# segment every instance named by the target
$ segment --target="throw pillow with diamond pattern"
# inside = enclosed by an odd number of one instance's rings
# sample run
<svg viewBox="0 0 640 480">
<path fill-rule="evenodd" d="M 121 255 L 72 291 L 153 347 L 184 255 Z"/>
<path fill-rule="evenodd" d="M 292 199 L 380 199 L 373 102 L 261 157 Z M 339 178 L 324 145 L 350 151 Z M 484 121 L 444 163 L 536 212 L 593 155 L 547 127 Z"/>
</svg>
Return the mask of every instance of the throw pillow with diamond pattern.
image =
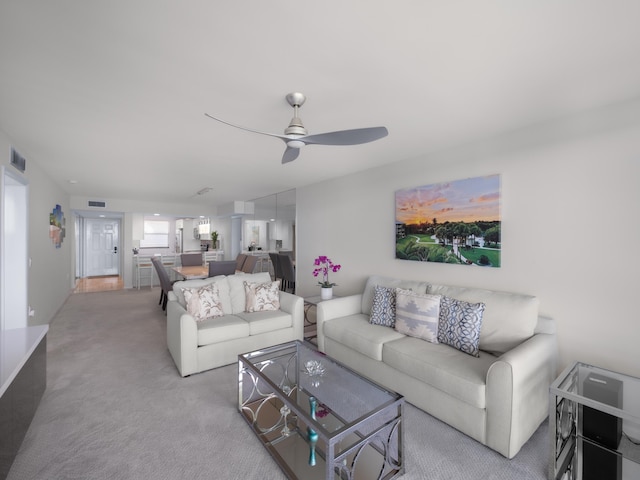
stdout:
<svg viewBox="0 0 640 480">
<path fill-rule="evenodd" d="M 442 296 L 440 306 L 438 341 L 444 343 L 472 356 L 479 357 L 479 348 L 480 332 L 482 325 L 482 320 L 485 307 L 485 303 L 470 303 L 444 296 Z"/>
<path fill-rule="evenodd" d="M 392 328 L 395 326 L 396 316 L 396 289 L 382 286 L 376 285 L 374 289 L 374 295 L 371 312 L 370 319 L 371 324 L 387 326 Z"/>
</svg>

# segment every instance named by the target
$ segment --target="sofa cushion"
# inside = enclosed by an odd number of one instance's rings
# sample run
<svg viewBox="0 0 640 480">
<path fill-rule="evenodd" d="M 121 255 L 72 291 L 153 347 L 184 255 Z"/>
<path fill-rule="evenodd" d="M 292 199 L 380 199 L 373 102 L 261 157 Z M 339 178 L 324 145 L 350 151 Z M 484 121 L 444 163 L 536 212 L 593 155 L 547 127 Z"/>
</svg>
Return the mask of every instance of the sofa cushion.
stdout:
<svg viewBox="0 0 640 480">
<path fill-rule="evenodd" d="M 438 343 L 438 330 L 440 306 L 440 295 L 419 294 L 410 290 L 396 289 L 396 313 L 395 330 L 403 334 L 411 336 L 435 343 Z"/>
<path fill-rule="evenodd" d="M 246 303 L 246 299 L 244 287 L 244 282 L 255 283 L 266 283 L 272 281 L 269 272 L 260 272 L 253 274 L 239 274 L 227 276 L 226 278 L 229 284 L 229 293 L 231 304 L 231 313 L 237 314 L 245 311 Z"/>
<path fill-rule="evenodd" d="M 370 324 L 368 315 L 360 314 L 356 314 L 323 322 L 322 326 L 324 335 L 358 352 L 375 360 L 382 360 L 382 347 L 384 343 L 393 340 L 404 337 L 405 336 L 390 328 L 383 326 Z"/>
<path fill-rule="evenodd" d="M 260 283 L 246 282 L 245 280 L 244 284 L 246 300 L 245 303 L 245 312 L 270 311 L 280 310 L 279 294 L 280 290 L 280 281 L 269 282 L 265 283 Z"/>
<path fill-rule="evenodd" d="M 471 303 L 451 298 L 446 296 L 441 296 L 438 336 L 439 342 L 453 347 L 463 352 L 475 357 L 479 357 L 479 343 L 483 317 L 483 313 L 485 309 L 485 303 Z"/>
<path fill-rule="evenodd" d="M 407 290 L 412 290 L 418 293 L 427 293 L 427 287 L 430 285 L 426 282 L 419 282 L 415 280 L 405 280 L 377 275 L 371 275 L 367 280 L 362 297 L 362 313 L 369 315 L 371 314 L 371 308 L 373 305 L 373 297 L 376 285 L 379 285 L 383 287 L 400 288 Z"/>
<path fill-rule="evenodd" d="M 370 320 L 370 324 L 386 326 L 392 328 L 395 326 L 396 316 L 396 289 L 394 288 L 376 285 L 374 289 L 374 295 L 372 305 Z"/>
<path fill-rule="evenodd" d="M 219 317 L 224 315 L 220 301 L 218 285 L 213 283 L 197 288 L 183 288 L 182 290 L 186 303 L 186 311 L 197 321 L 201 321 L 207 318 Z"/>
<path fill-rule="evenodd" d="M 490 366 L 498 359 L 494 356 L 482 351 L 478 359 L 443 344 L 435 344 L 411 337 L 403 338 L 385 343 L 383 349 L 383 359 L 384 363 L 420 381 L 430 385 L 468 404 L 478 408 L 486 408 L 486 375 Z"/>
<path fill-rule="evenodd" d="M 226 276 L 217 276 L 204 279 L 186 280 L 178 281 L 173 284 L 173 291 L 176 296 L 179 303 L 182 307 L 186 309 L 186 303 L 182 288 L 198 288 L 215 283 L 218 287 L 219 297 L 223 312 L 226 314 L 232 313 L 231 308 L 231 299 L 229 295 L 229 285 Z"/>
<path fill-rule="evenodd" d="M 197 323 L 197 332 L 198 346 L 202 346 L 212 344 L 226 342 L 226 341 L 246 337 L 250 335 L 250 327 L 248 323 L 239 317 L 232 315 L 226 315 L 221 317 L 207 319 Z"/>
<path fill-rule="evenodd" d="M 243 312 L 237 314 L 236 316 L 245 320 L 249 327 L 249 335 L 255 335 L 281 329 L 292 327 L 292 314 L 279 310 L 276 311 Z"/>
<path fill-rule="evenodd" d="M 505 353 L 532 336 L 537 323 L 539 300 L 535 297 L 526 295 L 480 289 L 440 285 L 430 285 L 429 293 L 442 295 L 472 303 L 482 302 L 486 305 L 484 313 L 479 345 L 481 350 L 499 353 Z"/>
</svg>

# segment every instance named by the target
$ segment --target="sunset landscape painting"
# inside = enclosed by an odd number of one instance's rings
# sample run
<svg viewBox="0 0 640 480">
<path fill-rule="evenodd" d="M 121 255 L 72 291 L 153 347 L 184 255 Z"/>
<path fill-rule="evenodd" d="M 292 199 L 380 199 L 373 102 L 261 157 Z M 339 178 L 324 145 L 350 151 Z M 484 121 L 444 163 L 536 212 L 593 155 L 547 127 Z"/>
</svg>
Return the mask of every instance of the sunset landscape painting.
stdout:
<svg viewBox="0 0 640 480">
<path fill-rule="evenodd" d="M 473 266 L 500 267 L 501 249 L 500 186 L 500 175 L 496 174 L 399 190 L 395 192 L 396 216 L 396 258 L 406 260 L 457 264 Z"/>
</svg>

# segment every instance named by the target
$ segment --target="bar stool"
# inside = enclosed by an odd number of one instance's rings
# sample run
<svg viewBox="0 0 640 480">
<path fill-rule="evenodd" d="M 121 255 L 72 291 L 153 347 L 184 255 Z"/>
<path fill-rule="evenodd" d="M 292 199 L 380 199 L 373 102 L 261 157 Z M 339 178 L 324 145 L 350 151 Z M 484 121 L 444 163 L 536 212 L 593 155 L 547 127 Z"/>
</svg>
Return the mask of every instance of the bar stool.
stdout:
<svg viewBox="0 0 640 480">
<path fill-rule="evenodd" d="M 135 255 L 136 281 L 136 286 L 139 290 L 141 285 L 141 280 L 149 278 L 150 286 L 152 289 L 153 287 L 154 268 L 150 255 Z"/>
</svg>

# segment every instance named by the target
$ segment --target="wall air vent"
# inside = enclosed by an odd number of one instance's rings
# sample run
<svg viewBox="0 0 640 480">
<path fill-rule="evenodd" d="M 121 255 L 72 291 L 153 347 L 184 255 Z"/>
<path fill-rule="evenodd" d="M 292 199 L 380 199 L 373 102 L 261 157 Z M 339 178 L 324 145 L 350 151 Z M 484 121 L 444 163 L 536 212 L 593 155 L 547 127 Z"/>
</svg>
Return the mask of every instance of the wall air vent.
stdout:
<svg viewBox="0 0 640 480">
<path fill-rule="evenodd" d="M 98 207 L 105 208 L 106 206 L 106 202 L 102 201 L 88 201 L 88 206 L 91 207 Z"/>
<path fill-rule="evenodd" d="M 16 150 L 12 148 L 11 151 L 11 162 L 10 160 L 11 165 L 18 169 L 19 171 L 24 172 L 25 172 L 26 166 L 26 159 L 19 154 Z"/>
</svg>

